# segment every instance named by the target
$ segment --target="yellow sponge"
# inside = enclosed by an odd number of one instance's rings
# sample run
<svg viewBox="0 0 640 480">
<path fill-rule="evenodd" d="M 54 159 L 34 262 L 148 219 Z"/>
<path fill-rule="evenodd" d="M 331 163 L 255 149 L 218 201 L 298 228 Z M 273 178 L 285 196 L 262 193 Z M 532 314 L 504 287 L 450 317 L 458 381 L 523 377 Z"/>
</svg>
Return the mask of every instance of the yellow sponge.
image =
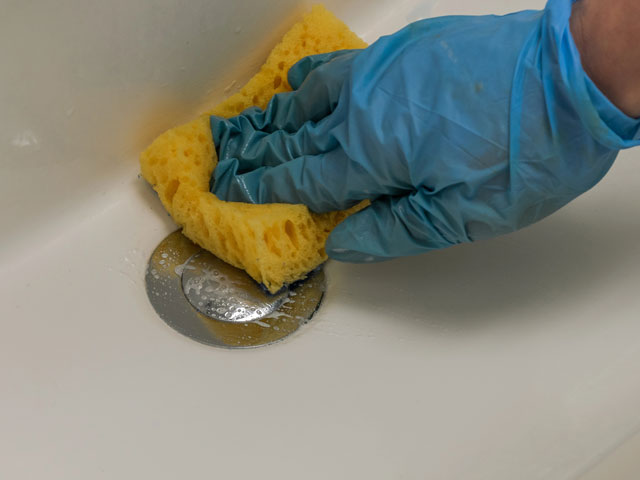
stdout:
<svg viewBox="0 0 640 480">
<path fill-rule="evenodd" d="M 300 23 L 295 24 L 270 54 L 265 64 L 240 92 L 190 123 L 172 129 L 160 135 L 140 157 L 142 174 L 157 192 L 164 206 L 188 238 L 230 264 L 243 269 L 253 278 L 264 285 L 272 292 L 278 291 L 282 286 L 304 278 L 306 274 L 326 260 L 324 245 L 331 230 L 348 215 L 364 207 L 364 203 L 349 211 L 318 214 L 311 213 L 306 206 L 278 204 L 256 205 L 221 201 L 209 191 L 209 180 L 217 162 L 209 124 L 209 115 L 231 117 L 252 106 L 265 107 L 274 94 L 291 90 L 286 78 L 289 68 L 297 61 L 305 56 L 343 49 L 363 48 L 367 45 L 323 6 L 315 6 Z"/>
</svg>

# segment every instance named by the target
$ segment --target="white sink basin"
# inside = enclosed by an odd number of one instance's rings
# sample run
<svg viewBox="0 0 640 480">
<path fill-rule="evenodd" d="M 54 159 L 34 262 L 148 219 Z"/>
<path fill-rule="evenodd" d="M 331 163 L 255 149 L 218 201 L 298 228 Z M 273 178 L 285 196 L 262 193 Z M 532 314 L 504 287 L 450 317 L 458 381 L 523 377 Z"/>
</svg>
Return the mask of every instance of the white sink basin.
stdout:
<svg viewBox="0 0 640 480">
<path fill-rule="evenodd" d="M 0 166 L 1 237 L 0 244 L 0 453 L 0 478 L 22 479 L 179 478 L 352 479 L 577 479 L 640 429 L 640 214 L 640 149 L 622 154 L 611 173 L 597 188 L 546 221 L 513 236 L 384 264 L 360 266 L 332 263 L 327 267 L 329 288 L 324 305 L 310 324 L 283 343 L 254 351 L 226 351 L 203 346 L 177 334 L 159 319 L 147 300 L 143 279 L 148 255 L 175 228 L 150 188 L 138 176 L 137 154 L 161 131 L 188 119 L 244 82 L 307 3 L 302 1 L 140 0 L 29 2 L 5 0 L 0 18 Z M 544 6 L 542 1 L 331 1 L 326 4 L 369 41 L 419 17 L 456 13 L 497 13 Z"/>
</svg>

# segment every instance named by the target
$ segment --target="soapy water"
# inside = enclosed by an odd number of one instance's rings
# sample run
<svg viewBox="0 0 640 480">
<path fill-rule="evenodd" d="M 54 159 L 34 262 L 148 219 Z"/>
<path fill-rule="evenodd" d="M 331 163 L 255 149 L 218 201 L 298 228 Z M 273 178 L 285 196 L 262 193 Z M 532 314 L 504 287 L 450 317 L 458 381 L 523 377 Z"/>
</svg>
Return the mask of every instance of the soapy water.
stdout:
<svg viewBox="0 0 640 480">
<path fill-rule="evenodd" d="M 125 279 L 134 287 L 138 288 L 143 284 L 141 281 L 144 276 L 149 270 L 146 264 L 146 259 L 141 251 L 135 248 L 128 251 L 117 264 L 113 265 L 107 266 L 107 271 L 120 275 Z"/>
<path fill-rule="evenodd" d="M 275 296 L 267 294 L 244 273 L 230 270 L 228 275 L 214 267 L 203 267 L 194 261 L 196 265 L 186 265 L 194 268 L 197 272 L 192 276 L 183 277 L 183 291 L 191 303 L 197 310 L 211 318 L 234 322 L 244 322 L 248 321 L 266 328 L 271 328 L 267 320 L 283 322 L 292 322 L 305 323 L 307 318 L 296 314 L 296 303 L 304 303 L 307 297 L 305 284 L 301 284 L 297 290 L 284 291 Z"/>
<path fill-rule="evenodd" d="M 205 252 L 175 232 L 155 250 L 145 268 L 145 279 L 147 294 L 153 306 L 163 320 L 176 331 L 205 344 L 230 348 L 252 348 L 277 342 L 287 337 L 309 321 L 319 305 L 326 287 L 323 273 L 319 271 L 313 273 L 305 280 L 292 284 L 273 295 L 242 271 Z"/>
<path fill-rule="evenodd" d="M 175 267 L 174 271 L 177 276 L 182 277 L 183 273 L 184 273 L 185 269 L 191 270 L 195 270 L 195 267 L 191 266 L 188 265 L 189 261 L 188 259 L 184 264 L 179 265 Z"/>
<path fill-rule="evenodd" d="M 286 296 L 287 292 L 274 296 L 265 294 L 259 286 L 243 272 L 224 266 L 225 272 L 215 267 L 207 266 L 206 257 L 202 258 L 195 256 L 182 266 L 182 286 L 184 294 L 191 304 L 201 313 L 210 318 L 232 322 L 257 321 L 270 315 L 288 300 Z"/>
</svg>

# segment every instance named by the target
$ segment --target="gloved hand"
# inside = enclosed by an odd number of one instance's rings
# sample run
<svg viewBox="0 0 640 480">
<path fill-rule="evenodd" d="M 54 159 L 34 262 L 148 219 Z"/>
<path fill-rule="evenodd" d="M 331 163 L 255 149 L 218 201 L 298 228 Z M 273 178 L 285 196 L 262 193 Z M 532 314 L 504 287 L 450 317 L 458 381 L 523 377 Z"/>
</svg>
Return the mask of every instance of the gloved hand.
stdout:
<svg viewBox="0 0 640 480">
<path fill-rule="evenodd" d="M 211 128 L 220 159 L 212 180 L 212 191 L 224 200 L 258 203 L 303 203 L 316 212 L 344 209 L 369 198 L 373 205 L 347 219 L 332 232 L 325 247 L 330 257 L 346 261 L 374 261 L 415 254 L 515 231 L 547 216 L 595 185 L 607 173 L 620 149 L 640 144 L 640 121 L 628 117 L 608 101 L 585 74 L 569 29 L 572 0 L 550 0 L 544 11 L 525 11 L 502 17 L 444 17 L 417 22 L 363 50 L 339 52 L 304 58 L 289 71 L 289 81 L 295 92 L 277 95 L 264 112 L 254 107 L 231 119 L 211 117 Z"/>
</svg>

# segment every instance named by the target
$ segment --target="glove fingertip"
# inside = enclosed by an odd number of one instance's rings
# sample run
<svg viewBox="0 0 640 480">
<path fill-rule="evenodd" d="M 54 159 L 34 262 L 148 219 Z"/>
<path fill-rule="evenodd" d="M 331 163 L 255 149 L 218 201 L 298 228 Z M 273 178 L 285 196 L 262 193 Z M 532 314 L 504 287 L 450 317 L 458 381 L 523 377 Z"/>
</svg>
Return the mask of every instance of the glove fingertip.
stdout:
<svg viewBox="0 0 640 480">
<path fill-rule="evenodd" d="M 293 90 L 297 90 L 302 85 L 309 75 L 312 72 L 319 67 L 328 63 L 337 58 L 342 58 L 353 57 L 359 50 L 338 50 L 338 51 L 308 56 L 303 58 L 297 62 L 289 69 L 287 77 L 289 84 Z"/>
<path fill-rule="evenodd" d="M 314 69 L 314 63 L 311 57 L 305 57 L 300 60 L 293 65 L 289 70 L 287 75 L 287 79 L 289 84 L 293 90 L 297 90 L 302 84 L 311 71 Z"/>
</svg>

